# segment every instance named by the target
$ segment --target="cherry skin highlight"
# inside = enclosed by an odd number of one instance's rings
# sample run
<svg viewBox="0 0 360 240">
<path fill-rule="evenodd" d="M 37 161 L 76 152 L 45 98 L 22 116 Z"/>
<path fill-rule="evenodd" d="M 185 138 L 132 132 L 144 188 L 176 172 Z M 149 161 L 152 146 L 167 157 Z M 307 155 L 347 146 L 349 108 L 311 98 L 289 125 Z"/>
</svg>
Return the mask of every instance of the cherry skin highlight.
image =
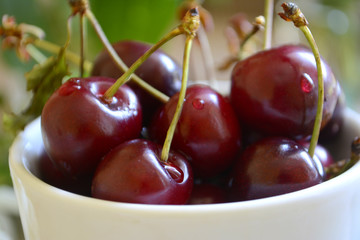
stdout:
<svg viewBox="0 0 360 240">
<path fill-rule="evenodd" d="M 294 45 L 285 45 L 279 47 L 257 53 L 237 63 L 233 70 L 231 78 L 231 89 L 230 98 L 236 112 L 241 122 L 255 129 L 270 135 L 286 136 L 299 139 L 308 136 L 312 133 L 317 107 L 318 94 L 317 69 L 313 53 L 306 47 Z M 336 90 L 337 83 L 330 68 L 324 60 L 322 60 L 324 85 L 324 105 L 322 126 L 325 126 L 332 116 L 335 106 L 338 94 Z"/>
<path fill-rule="evenodd" d="M 123 143 L 118 146 L 108 153 L 100 163 L 97 169 L 92 182 L 92 196 L 96 198 L 121 202 L 151 204 L 183 204 L 187 203 L 191 193 L 193 185 L 193 177 L 191 168 L 184 156 L 171 150 L 168 161 L 166 162 L 160 160 L 162 146 L 148 140 L 140 139 L 135 139 Z"/>
<path fill-rule="evenodd" d="M 180 65 L 163 51 L 159 49 L 152 54 L 135 72 L 138 76 L 158 90 L 170 97 L 180 90 L 181 84 L 182 69 Z M 113 48 L 128 67 L 129 67 L 148 50 L 151 46 L 145 43 L 131 40 L 126 40 L 113 43 Z M 105 76 L 118 79 L 123 73 L 111 58 L 107 51 L 103 50 L 95 59 L 91 75 L 96 76 Z M 161 102 L 156 99 L 136 84 L 131 81 L 127 83 L 134 91 L 138 97 L 143 108 L 144 123 L 147 124 L 156 110 L 162 105 Z"/>
<path fill-rule="evenodd" d="M 321 164 L 322 165 L 318 167 L 320 173 L 324 180 L 328 179 L 327 178 L 325 168 L 327 168 L 333 164 L 335 163 L 335 161 L 333 157 L 329 151 L 322 145 L 321 144 L 317 144 L 315 148 L 314 155 L 313 157 L 315 161 L 317 164 Z M 308 150 L 310 143 L 309 141 L 299 141 L 299 142 L 304 148 Z"/>
<path fill-rule="evenodd" d="M 230 182 L 230 197 L 232 201 L 240 201 L 264 198 L 292 192 L 310 187 L 323 182 L 323 178 L 320 174 L 318 167 L 322 167 L 322 165 L 315 162 L 316 160 L 311 158 L 304 147 L 293 140 L 281 137 L 270 137 L 261 140 L 248 147 L 237 161 Z"/>
<path fill-rule="evenodd" d="M 188 87 L 181 115 L 175 131 L 171 146 L 174 149 L 182 152 L 188 157 L 196 176 L 207 178 L 216 176 L 228 168 L 231 164 L 239 152 L 241 147 L 241 129 L 235 114 L 229 102 L 222 96 L 208 86 L 204 85 L 192 85 Z M 149 132 L 150 138 L 159 143 L 163 143 L 169 126 L 174 114 L 178 100 L 178 94 L 176 94 L 163 106 L 155 116 L 149 128 Z"/>
<path fill-rule="evenodd" d="M 41 127 L 45 149 L 54 163 L 63 173 L 72 178 L 86 178 L 91 177 L 100 160 L 110 149 L 127 140 L 137 138 L 141 132 L 142 117 L 141 106 L 135 94 L 128 86 L 122 85 L 113 97 L 111 103 L 103 100 L 103 95 L 108 88 L 114 83 L 115 79 L 100 77 L 91 77 L 89 78 L 73 78 L 64 83 L 49 99 L 44 107 L 41 118 Z"/>
</svg>

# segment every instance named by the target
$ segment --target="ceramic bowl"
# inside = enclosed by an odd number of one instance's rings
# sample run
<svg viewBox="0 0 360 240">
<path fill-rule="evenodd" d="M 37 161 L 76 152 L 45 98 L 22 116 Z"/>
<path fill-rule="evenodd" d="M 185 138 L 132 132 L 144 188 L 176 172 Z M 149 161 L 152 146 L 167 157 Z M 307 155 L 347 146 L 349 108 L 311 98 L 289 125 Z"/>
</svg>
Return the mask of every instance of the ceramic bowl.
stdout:
<svg viewBox="0 0 360 240">
<path fill-rule="evenodd" d="M 40 120 L 36 119 L 15 140 L 10 150 L 10 167 L 25 237 L 29 240 L 116 240 L 120 239 L 127 240 L 163 240 L 205 239 L 210 240 L 264 240 L 360 240 L 360 163 L 356 165 L 340 176 L 313 187 L 287 194 L 263 199 L 242 202 L 202 205 L 171 206 L 165 205 L 150 205 L 119 203 L 95 199 L 70 193 L 49 185 L 38 178 L 38 157 L 43 146 L 40 130 Z M 337 159 L 348 157 L 350 153 L 350 145 L 354 137 L 360 134 L 360 115 L 346 108 L 344 127 L 339 137 L 328 147 Z"/>
</svg>

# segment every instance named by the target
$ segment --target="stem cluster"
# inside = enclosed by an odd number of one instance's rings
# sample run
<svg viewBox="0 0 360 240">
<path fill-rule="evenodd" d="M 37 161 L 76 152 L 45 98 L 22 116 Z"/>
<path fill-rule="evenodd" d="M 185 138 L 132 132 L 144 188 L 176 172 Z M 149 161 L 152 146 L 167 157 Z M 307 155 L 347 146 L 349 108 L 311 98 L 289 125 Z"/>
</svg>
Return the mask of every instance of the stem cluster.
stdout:
<svg viewBox="0 0 360 240">
<path fill-rule="evenodd" d="M 184 53 L 183 60 L 183 67 L 182 82 L 178 100 L 174 116 L 168 129 L 163 148 L 161 155 L 161 160 L 166 162 L 167 161 L 173 136 L 179 119 L 180 117 L 186 93 L 188 74 L 190 54 L 192 43 L 200 24 L 198 11 L 195 7 L 187 13 L 184 18 L 184 23 L 183 28 L 186 29 L 186 36 L 187 36 L 186 40 Z"/>
<path fill-rule="evenodd" d="M 132 79 L 142 87 L 147 90 L 163 102 L 167 102 L 169 98 L 156 90 L 135 75 L 134 73 L 139 66 L 143 63 L 157 50 L 167 42 L 177 36 L 183 34 L 187 35 L 183 59 L 183 69 L 181 89 L 179 95 L 179 99 L 175 113 L 166 137 L 161 155 L 161 160 L 167 161 L 171 143 L 177 123 L 181 113 L 182 107 L 186 92 L 188 75 L 190 53 L 193 39 L 195 38 L 197 30 L 199 29 L 200 23 L 199 13 L 197 8 L 193 8 L 188 11 L 184 17 L 181 24 L 167 34 L 155 44 L 139 58 L 128 68 L 119 57 L 109 42 L 92 12 L 86 4 L 74 4 L 73 11 L 78 12 L 85 15 L 90 21 L 108 52 L 115 62 L 124 73 L 105 93 L 103 97 L 105 101 L 110 102 L 113 96 L 121 85 Z M 69 1 L 72 2 L 87 2 L 84 0 L 79 1 Z"/>
</svg>

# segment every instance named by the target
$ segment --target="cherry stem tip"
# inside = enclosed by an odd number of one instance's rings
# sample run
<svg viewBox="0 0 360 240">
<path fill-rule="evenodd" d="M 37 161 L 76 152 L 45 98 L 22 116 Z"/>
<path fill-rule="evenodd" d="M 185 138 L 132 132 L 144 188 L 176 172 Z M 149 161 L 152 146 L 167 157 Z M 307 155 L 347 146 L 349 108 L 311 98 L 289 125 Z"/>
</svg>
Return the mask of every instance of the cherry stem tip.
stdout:
<svg viewBox="0 0 360 240">
<path fill-rule="evenodd" d="M 281 5 L 284 11 L 283 13 L 278 13 L 280 17 L 287 21 L 292 21 L 296 27 L 301 27 L 309 25 L 307 20 L 303 14 L 300 9 L 296 4 L 291 2 L 286 2 L 288 3 L 284 3 Z"/>
</svg>

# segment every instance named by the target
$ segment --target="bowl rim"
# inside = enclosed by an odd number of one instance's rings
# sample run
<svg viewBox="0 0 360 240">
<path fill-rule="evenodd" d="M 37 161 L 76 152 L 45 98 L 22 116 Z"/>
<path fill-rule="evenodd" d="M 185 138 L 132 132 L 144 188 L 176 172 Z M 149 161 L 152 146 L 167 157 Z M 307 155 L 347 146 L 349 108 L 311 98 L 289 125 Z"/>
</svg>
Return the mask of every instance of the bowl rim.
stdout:
<svg viewBox="0 0 360 240">
<path fill-rule="evenodd" d="M 53 186 L 41 180 L 32 173 L 25 164 L 25 151 L 29 147 L 29 142 L 24 138 L 24 134 L 28 129 L 35 128 L 36 124 L 40 124 L 40 120 L 36 119 L 26 127 L 24 131 L 19 134 L 15 139 L 9 150 L 9 165 L 12 179 L 17 178 L 28 185 L 32 185 L 36 191 L 52 198 L 59 197 L 64 201 L 71 201 L 74 203 L 91 208 L 95 206 L 112 211 L 115 209 L 125 212 L 136 212 L 147 213 L 152 215 L 156 214 L 160 215 L 177 214 L 213 214 L 237 211 L 248 211 L 254 209 L 273 207 L 286 204 L 291 204 L 295 202 L 307 201 L 320 196 L 324 196 L 336 188 L 342 188 L 346 183 L 354 181 L 360 177 L 360 161 L 347 171 L 341 175 L 317 185 L 304 189 L 293 192 L 271 197 L 253 200 L 211 204 L 183 205 L 165 205 L 126 203 L 104 200 L 80 195 L 63 190 Z M 353 118 L 360 115 L 350 109 L 346 109 L 346 114 Z"/>
</svg>

